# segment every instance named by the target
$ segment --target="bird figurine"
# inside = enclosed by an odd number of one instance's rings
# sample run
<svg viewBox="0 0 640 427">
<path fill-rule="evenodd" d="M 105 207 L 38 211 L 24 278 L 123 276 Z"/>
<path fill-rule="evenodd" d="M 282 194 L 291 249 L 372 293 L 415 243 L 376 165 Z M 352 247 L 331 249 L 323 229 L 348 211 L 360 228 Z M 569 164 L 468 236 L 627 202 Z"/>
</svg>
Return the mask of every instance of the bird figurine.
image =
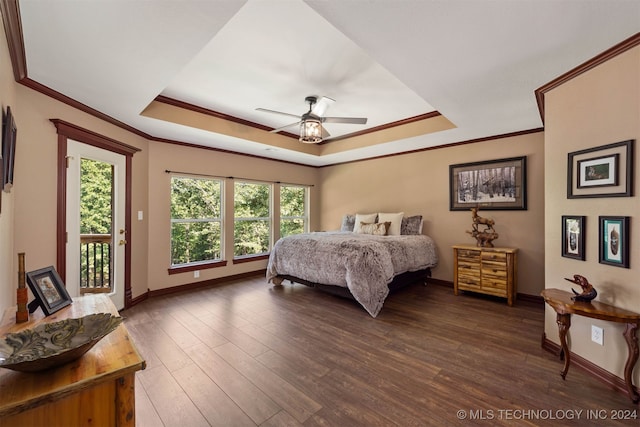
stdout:
<svg viewBox="0 0 640 427">
<path fill-rule="evenodd" d="M 588 281 L 586 277 L 576 274 L 573 277 L 573 279 L 565 278 L 565 280 L 576 284 L 580 286 L 583 292 L 579 293 L 572 288 L 574 295 L 572 298 L 574 301 L 578 301 L 589 302 L 597 296 L 597 292 L 595 288 Z"/>
</svg>

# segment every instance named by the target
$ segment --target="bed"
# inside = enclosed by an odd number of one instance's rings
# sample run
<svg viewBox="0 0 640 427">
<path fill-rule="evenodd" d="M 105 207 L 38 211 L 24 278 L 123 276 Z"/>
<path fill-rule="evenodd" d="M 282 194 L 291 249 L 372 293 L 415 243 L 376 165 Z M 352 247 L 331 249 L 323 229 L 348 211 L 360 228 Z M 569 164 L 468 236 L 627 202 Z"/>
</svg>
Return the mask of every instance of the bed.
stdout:
<svg viewBox="0 0 640 427">
<path fill-rule="evenodd" d="M 277 241 L 269 257 L 266 275 L 267 281 L 280 286 L 285 279 L 344 296 L 350 296 L 360 303 L 372 317 L 377 317 L 390 291 L 409 283 L 414 283 L 419 280 L 425 281 L 430 274 L 430 269 L 438 264 L 436 246 L 431 238 L 422 234 L 406 235 L 376 235 L 364 234 L 347 231 L 334 231 L 330 232 L 318 232 L 288 236 Z"/>
</svg>

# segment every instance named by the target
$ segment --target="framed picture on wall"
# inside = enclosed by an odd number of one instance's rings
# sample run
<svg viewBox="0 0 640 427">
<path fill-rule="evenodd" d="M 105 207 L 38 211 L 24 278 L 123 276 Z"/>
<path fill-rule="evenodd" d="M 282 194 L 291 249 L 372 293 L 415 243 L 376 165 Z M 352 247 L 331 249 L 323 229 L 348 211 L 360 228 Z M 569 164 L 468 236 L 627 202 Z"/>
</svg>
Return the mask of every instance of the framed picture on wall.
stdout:
<svg viewBox="0 0 640 427">
<path fill-rule="evenodd" d="M 469 163 L 450 165 L 449 177 L 450 185 L 450 211 L 468 210 L 476 206 L 484 210 L 527 210 L 526 183 L 526 156 L 509 158 Z"/>
<path fill-rule="evenodd" d="M 562 256 L 584 261 L 585 259 L 585 236 L 586 216 L 579 216 L 567 215 L 562 217 Z"/>
<path fill-rule="evenodd" d="M 16 144 L 17 129 L 14 117 L 11 109 L 8 105 L 3 123 L 2 154 L 3 167 L 2 174 L 2 190 L 9 193 L 13 185 L 14 168 Z"/>
<path fill-rule="evenodd" d="M 630 217 L 626 216 L 599 216 L 599 263 L 625 268 L 629 268 L 629 231 Z"/>
<path fill-rule="evenodd" d="M 625 197 L 633 196 L 634 139 L 568 153 L 567 184 L 567 198 Z"/>
</svg>

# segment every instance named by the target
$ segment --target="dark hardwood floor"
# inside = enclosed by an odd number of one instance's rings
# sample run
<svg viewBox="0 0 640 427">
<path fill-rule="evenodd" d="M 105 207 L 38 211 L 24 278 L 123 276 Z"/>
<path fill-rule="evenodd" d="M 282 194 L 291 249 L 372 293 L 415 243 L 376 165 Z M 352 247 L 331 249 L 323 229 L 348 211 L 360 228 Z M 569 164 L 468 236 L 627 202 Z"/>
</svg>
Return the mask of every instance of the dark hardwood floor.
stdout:
<svg viewBox="0 0 640 427">
<path fill-rule="evenodd" d="M 284 287 L 269 286 L 263 276 L 252 278 L 204 289 L 151 298 L 121 313 L 148 367 L 136 375 L 136 425 L 141 426 L 397 426 L 499 425 L 638 426 L 638 419 L 612 420 L 617 415 L 640 416 L 638 405 L 572 365 L 565 382 L 559 375 L 562 365 L 558 358 L 541 348 L 543 306 L 519 301 L 511 308 L 502 300 L 467 294 L 455 297 L 451 288 L 437 285 L 413 285 L 390 295 L 377 318 L 372 318 L 357 303 L 285 281 Z"/>
</svg>

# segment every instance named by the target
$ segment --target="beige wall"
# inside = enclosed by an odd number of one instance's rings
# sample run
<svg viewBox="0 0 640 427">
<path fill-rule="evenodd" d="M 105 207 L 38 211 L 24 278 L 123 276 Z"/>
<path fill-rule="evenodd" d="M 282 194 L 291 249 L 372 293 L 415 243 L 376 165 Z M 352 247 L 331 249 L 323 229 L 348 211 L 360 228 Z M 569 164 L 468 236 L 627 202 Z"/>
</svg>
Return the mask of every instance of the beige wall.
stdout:
<svg viewBox="0 0 640 427">
<path fill-rule="evenodd" d="M 433 237 L 438 247 L 440 260 L 439 264 L 433 271 L 433 278 L 449 281 L 453 281 L 453 256 L 451 246 L 458 243 L 475 244 L 474 240 L 464 231 L 471 230 L 471 213 L 466 211 L 449 211 L 449 165 L 454 164 L 520 156 L 527 156 L 527 179 L 528 209 L 513 211 L 481 211 L 482 216 L 492 218 L 497 222 L 495 228 L 500 237 L 494 241 L 494 246 L 519 247 L 518 292 L 537 296 L 544 287 L 544 195 L 543 191 L 544 167 L 544 141 L 542 132 L 438 149 L 403 155 L 322 168 L 320 180 L 322 184 L 320 205 L 321 229 L 339 229 L 343 213 L 403 212 L 407 215 L 422 214 L 424 221 L 423 233 Z"/>
<path fill-rule="evenodd" d="M 17 273 L 17 255 L 13 249 L 14 245 L 14 234 L 13 225 L 15 198 L 16 192 L 6 193 L 0 189 L 1 204 L 0 219 L 0 310 L 4 311 L 7 306 L 15 305 L 16 301 Z M 16 109 L 13 73 L 8 51 L 5 37 L 0 37 L 0 102 L 3 118 L 8 105 L 15 114 L 20 114 Z"/>
<path fill-rule="evenodd" d="M 147 216 L 150 230 L 148 267 L 149 275 L 149 290 L 155 290 L 249 272 L 266 268 L 267 260 L 256 261 L 233 264 L 233 221 L 226 221 L 226 236 L 230 237 L 224 244 L 227 266 L 200 271 L 200 276 L 197 280 L 192 272 L 168 275 L 170 263 L 170 176 L 166 170 L 224 177 L 232 176 L 246 179 L 312 185 L 310 193 L 312 210 L 310 214 L 310 228 L 315 229 L 318 223 L 318 168 L 309 167 L 262 159 L 162 143 L 150 143 L 149 148 L 149 212 Z M 227 218 L 233 218 L 233 180 L 227 179 L 225 183 L 227 198 L 230 202 L 224 207 Z"/>
<path fill-rule="evenodd" d="M 138 210 L 147 211 L 147 140 L 52 99 L 22 85 L 15 85 L 19 108 L 16 112 L 18 134 L 15 173 L 15 210 L 20 214 L 15 216 L 14 226 L 15 236 L 14 252 L 26 252 L 26 271 L 51 265 L 56 266 L 57 146 L 57 135 L 55 126 L 49 121 L 54 117 L 143 150 L 133 156 L 133 181 L 132 192 L 134 213 Z M 146 290 L 147 276 L 146 268 L 147 250 L 147 227 L 145 223 L 138 223 L 134 214 L 130 239 L 132 246 L 132 290 L 134 297 Z"/>
<path fill-rule="evenodd" d="M 4 112 L 9 104 L 15 117 L 18 130 L 15 161 L 14 186 L 10 193 L 2 193 L 2 211 L 0 215 L 0 311 L 15 304 L 17 281 L 17 254 L 24 251 L 26 255 L 25 268 L 29 271 L 56 264 L 57 148 L 57 132 L 50 119 L 58 118 L 122 142 L 143 149 L 133 157 L 133 209 L 147 211 L 147 140 L 52 99 L 15 82 L 5 37 L 0 37 L 0 100 Z M 130 236 L 135 246 L 132 257 L 132 287 L 134 297 L 147 290 L 147 271 L 146 267 L 148 238 L 147 225 L 134 222 Z"/>
<path fill-rule="evenodd" d="M 570 290 L 571 284 L 562 279 L 578 273 L 588 278 L 599 292 L 598 300 L 638 312 L 640 305 L 640 225 L 638 219 L 640 204 L 638 197 L 578 199 L 566 199 L 567 155 L 571 152 L 635 138 L 637 152 L 640 135 L 640 47 L 636 47 L 581 75 L 546 94 L 545 99 L 546 111 L 545 156 L 546 171 L 545 184 L 546 223 L 545 244 L 546 287 Z M 573 316 L 570 332 L 571 351 L 622 378 L 627 353 L 626 344 L 622 336 L 623 325 Z M 630 216 L 630 269 L 625 269 L 598 263 L 598 219 L 601 215 Z M 561 215 L 586 215 L 586 258 L 584 262 L 560 257 Z M 555 313 L 551 308 L 546 309 L 545 331 L 547 338 L 559 344 Z M 604 328 L 604 347 L 590 341 L 592 324 Z M 640 183 L 636 153 L 635 168 L 635 187 L 637 195 Z M 635 369 L 635 384 L 640 380 L 640 369 Z"/>
</svg>

